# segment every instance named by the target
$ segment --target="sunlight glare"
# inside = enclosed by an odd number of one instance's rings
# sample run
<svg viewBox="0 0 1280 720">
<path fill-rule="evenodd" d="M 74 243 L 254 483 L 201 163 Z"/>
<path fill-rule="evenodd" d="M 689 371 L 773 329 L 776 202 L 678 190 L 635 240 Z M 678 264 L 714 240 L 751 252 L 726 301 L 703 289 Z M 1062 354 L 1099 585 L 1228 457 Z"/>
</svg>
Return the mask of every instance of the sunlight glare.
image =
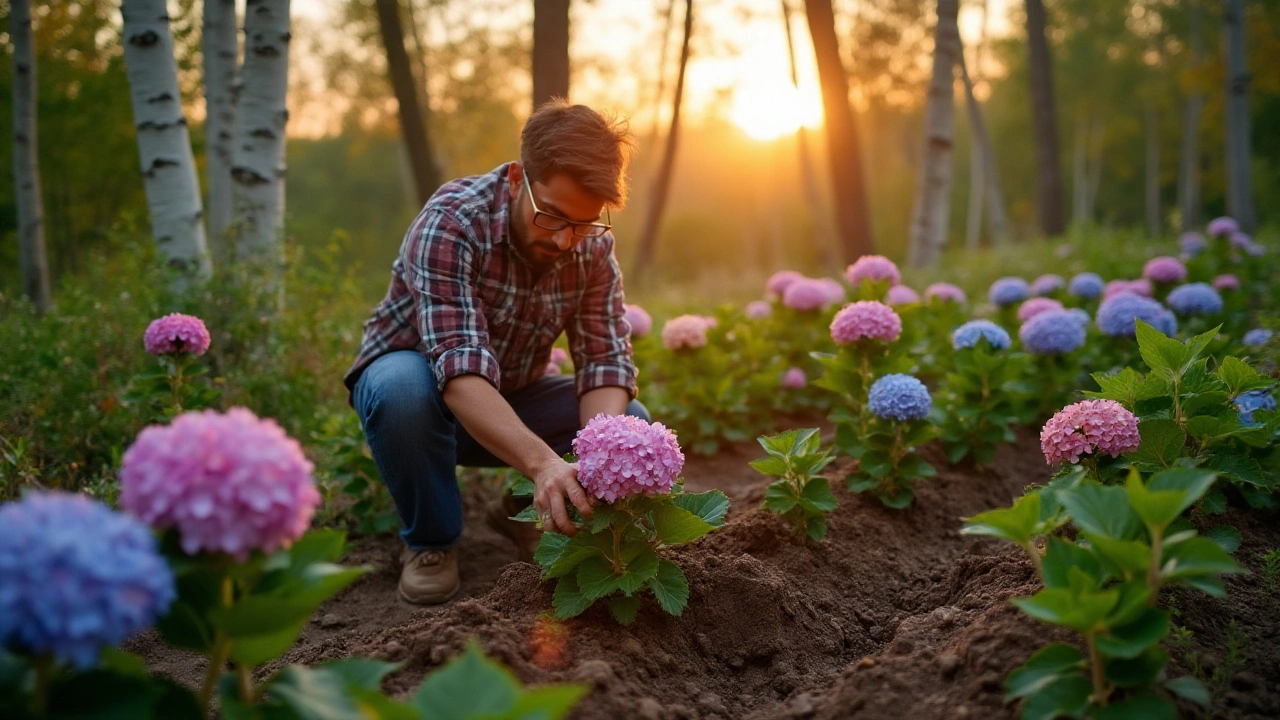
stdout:
<svg viewBox="0 0 1280 720">
<path fill-rule="evenodd" d="M 788 81 L 781 78 L 766 79 L 762 78 L 738 86 L 735 90 L 733 104 L 729 114 L 731 121 L 750 137 L 760 141 L 771 140 L 794 133 L 802 126 L 812 129 L 820 126 L 822 121 L 822 108 L 821 99 L 815 88 L 803 88 L 799 90 Z"/>
</svg>

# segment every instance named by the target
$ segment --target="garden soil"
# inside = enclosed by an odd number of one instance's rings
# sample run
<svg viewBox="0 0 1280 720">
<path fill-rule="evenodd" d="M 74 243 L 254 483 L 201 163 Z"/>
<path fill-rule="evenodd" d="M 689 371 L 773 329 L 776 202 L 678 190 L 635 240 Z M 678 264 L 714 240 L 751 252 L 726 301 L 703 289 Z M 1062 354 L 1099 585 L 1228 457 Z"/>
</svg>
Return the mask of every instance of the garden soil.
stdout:
<svg viewBox="0 0 1280 720">
<path fill-rule="evenodd" d="M 569 717 L 581 720 L 693 718 L 1013 718 L 1019 708 L 1003 700 L 1003 679 L 1046 642 L 1073 638 L 1019 613 L 1007 600 L 1036 592 L 1038 581 L 1022 551 L 994 540 L 959 535 L 960 518 L 1010 504 L 1028 484 L 1042 482 L 1050 475 L 1033 436 L 1025 433 L 986 470 L 948 467 L 936 444 L 922 450 L 940 470 L 939 478 L 918 484 L 915 504 L 900 512 L 839 489 L 848 465 L 839 460 L 828 469 L 841 506 L 830 515 L 828 540 L 817 545 L 799 545 L 781 519 L 758 510 L 767 481 L 746 464 L 762 454 L 754 443 L 729 448 L 712 458 L 689 457 L 684 474 L 689 491 L 721 488 L 732 501 L 727 524 L 709 536 L 669 552 L 690 580 L 691 598 L 682 617 L 667 617 L 650 597 L 632 627 L 621 627 L 598 605 L 572 621 L 551 621 L 552 583 L 541 583 L 537 566 L 514 561 L 514 548 L 482 523 L 484 506 L 497 495 L 495 489 L 472 475 L 465 490 L 467 526 L 459 552 L 463 586 L 458 598 L 438 608 L 416 608 L 396 598 L 399 542 L 393 538 L 355 539 L 345 563 L 367 563 L 376 569 L 321 608 L 284 661 L 309 664 L 348 656 L 370 656 L 404 663 L 383 685 L 394 696 L 409 696 L 427 673 L 461 651 L 471 637 L 528 683 L 581 682 L 593 688 Z M 1172 674 L 1200 673 L 1215 692 L 1214 718 L 1280 718 L 1280 590 L 1268 586 L 1260 566 L 1267 551 L 1280 546 L 1276 516 L 1235 512 L 1214 522 L 1230 522 L 1244 534 L 1238 558 L 1253 572 L 1228 579 L 1226 600 L 1180 590 L 1169 595 L 1175 622 L 1191 632 L 1182 642 L 1169 642 Z M 167 648 L 152 635 L 131 643 L 155 671 L 195 687 L 204 676 L 200 657 Z M 1191 707 L 1182 707 L 1184 717 L 1206 716 Z"/>
</svg>

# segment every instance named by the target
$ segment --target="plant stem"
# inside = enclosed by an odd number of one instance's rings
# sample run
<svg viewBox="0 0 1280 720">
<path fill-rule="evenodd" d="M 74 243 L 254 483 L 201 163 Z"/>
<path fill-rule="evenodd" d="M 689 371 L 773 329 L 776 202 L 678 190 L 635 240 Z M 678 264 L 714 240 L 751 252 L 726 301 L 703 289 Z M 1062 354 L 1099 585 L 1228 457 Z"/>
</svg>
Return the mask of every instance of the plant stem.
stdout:
<svg viewBox="0 0 1280 720">
<path fill-rule="evenodd" d="M 1147 580 L 1151 593 L 1148 600 L 1148 606 L 1155 606 L 1161 583 L 1160 574 L 1160 565 L 1162 550 L 1163 528 L 1153 527 L 1150 530 L 1152 545 L 1152 555 Z"/>
<path fill-rule="evenodd" d="M 252 685 L 250 668 L 242 664 L 237 663 L 236 667 L 237 685 L 240 701 L 246 704 L 253 704 L 255 700 Z"/>
<path fill-rule="evenodd" d="M 623 574 L 623 569 L 621 562 L 620 546 L 621 538 L 621 528 L 612 527 L 613 537 L 613 555 L 610 559 L 616 574 Z"/>
<path fill-rule="evenodd" d="M 1043 563 L 1041 556 L 1033 538 L 1027 542 L 1027 544 L 1023 546 L 1030 558 L 1038 577 L 1044 582 Z"/>
<path fill-rule="evenodd" d="M 1090 665 L 1095 702 L 1099 705 L 1105 705 L 1110 692 L 1106 685 L 1105 672 L 1101 657 L 1096 647 L 1094 633 L 1086 633 L 1085 637 L 1089 653 Z"/>
<path fill-rule="evenodd" d="M 208 708 L 218 679 L 230 653 L 231 647 L 231 642 L 220 630 L 216 632 L 205 680 L 198 696 L 199 706 L 203 709 Z M 225 608 L 231 606 L 233 598 L 233 582 L 231 576 L 223 576 L 221 583 L 220 606 Z"/>
<path fill-rule="evenodd" d="M 37 718 L 45 715 L 48 709 L 48 688 L 54 669 L 54 662 L 51 654 L 46 652 L 39 655 L 35 662 L 35 686 L 31 704 L 33 713 Z"/>
<path fill-rule="evenodd" d="M 174 373 L 170 377 L 170 382 L 173 405 L 176 411 L 182 411 L 181 394 L 181 388 L 183 381 L 184 362 L 182 356 L 174 357 L 173 364 Z"/>
</svg>

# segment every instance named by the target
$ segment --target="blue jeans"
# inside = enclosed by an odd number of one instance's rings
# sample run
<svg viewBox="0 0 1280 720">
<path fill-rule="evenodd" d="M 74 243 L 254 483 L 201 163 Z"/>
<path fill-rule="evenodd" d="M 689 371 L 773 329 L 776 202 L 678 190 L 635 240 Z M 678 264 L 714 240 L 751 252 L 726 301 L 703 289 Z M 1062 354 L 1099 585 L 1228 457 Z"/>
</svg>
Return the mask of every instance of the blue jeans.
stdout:
<svg viewBox="0 0 1280 720">
<path fill-rule="evenodd" d="M 401 537 L 412 550 L 443 550 L 456 546 L 462 533 L 463 511 L 457 480 L 457 466 L 504 467 L 504 463 L 475 441 L 446 406 L 427 357 L 415 350 L 396 350 L 380 356 L 363 371 L 354 388 L 353 402 L 376 464 L 403 522 Z M 577 391 L 573 376 L 548 376 L 517 390 L 503 394 L 523 423 L 560 455 L 570 451 L 572 440 L 580 428 Z M 648 411 L 635 399 L 626 408 L 626 414 L 649 419 Z"/>
</svg>

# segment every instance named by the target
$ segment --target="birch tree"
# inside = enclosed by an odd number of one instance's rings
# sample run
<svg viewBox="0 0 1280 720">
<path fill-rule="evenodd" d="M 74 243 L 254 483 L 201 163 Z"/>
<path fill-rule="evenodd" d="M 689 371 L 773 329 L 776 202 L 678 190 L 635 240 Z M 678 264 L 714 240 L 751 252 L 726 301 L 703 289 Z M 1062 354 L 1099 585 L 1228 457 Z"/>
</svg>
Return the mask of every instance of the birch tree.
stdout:
<svg viewBox="0 0 1280 720">
<path fill-rule="evenodd" d="M 144 184 L 158 254 L 169 266 L 178 270 L 177 289 L 185 287 L 188 276 L 206 277 L 210 269 L 203 218 L 203 209 L 187 124 L 182 110 L 170 20 L 164 0 L 124 0 L 122 10 L 125 60 Z"/>
<path fill-rule="evenodd" d="M 1057 129 L 1051 58 L 1045 30 L 1046 18 L 1042 0 L 1026 0 L 1026 29 L 1029 47 L 1029 73 L 1035 140 L 1037 172 L 1037 208 L 1042 232 L 1050 237 L 1064 232 L 1065 224 L 1062 202 L 1061 173 L 1059 163 Z"/>
<path fill-rule="evenodd" d="M 1244 17 L 1243 0 L 1226 0 L 1224 7 L 1224 30 L 1227 53 L 1226 74 L 1226 117 L 1227 210 L 1245 232 L 1254 232 L 1256 225 L 1251 169 L 1250 123 L 1248 101 L 1249 72 L 1246 63 L 1244 40 Z"/>
<path fill-rule="evenodd" d="M 42 316 L 51 306 L 50 282 L 45 247 L 44 218 L 37 149 L 36 101 L 37 97 L 36 68 L 31 23 L 31 0 L 11 0 L 9 29 L 13 45 L 13 169 L 18 231 L 19 259 L 24 293 Z"/>
<path fill-rule="evenodd" d="M 966 101 L 974 148 L 971 154 L 974 162 L 979 163 L 980 170 L 976 175 L 981 187 L 971 189 L 971 194 L 976 192 L 978 197 L 985 201 L 992 244 L 998 247 L 1007 243 L 1009 238 L 1008 222 L 993 149 L 974 91 L 963 50 L 958 53 L 961 75 L 966 95 Z"/>
<path fill-rule="evenodd" d="M 938 0 L 933 70 L 925 113 L 925 133 L 921 170 L 911 228 L 909 251 L 911 263 L 918 268 L 932 265 L 940 254 L 947 238 L 951 191 L 954 130 L 954 69 L 961 49 L 957 21 L 959 0 Z"/>
<path fill-rule="evenodd" d="M 239 88 L 239 50 L 235 0 L 204 0 L 201 42 L 206 108 L 206 162 L 210 243 L 215 262 L 221 262 L 226 256 L 225 236 L 232 219 L 232 190 L 233 134 Z"/>
<path fill-rule="evenodd" d="M 232 175 L 237 258 L 263 260 L 278 263 L 283 261 L 282 233 L 285 204 L 285 128 L 288 114 L 286 104 L 290 31 L 289 0 L 247 0 L 245 16 L 245 53 L 242 90 L 236 114 Z"/>
</svg>

